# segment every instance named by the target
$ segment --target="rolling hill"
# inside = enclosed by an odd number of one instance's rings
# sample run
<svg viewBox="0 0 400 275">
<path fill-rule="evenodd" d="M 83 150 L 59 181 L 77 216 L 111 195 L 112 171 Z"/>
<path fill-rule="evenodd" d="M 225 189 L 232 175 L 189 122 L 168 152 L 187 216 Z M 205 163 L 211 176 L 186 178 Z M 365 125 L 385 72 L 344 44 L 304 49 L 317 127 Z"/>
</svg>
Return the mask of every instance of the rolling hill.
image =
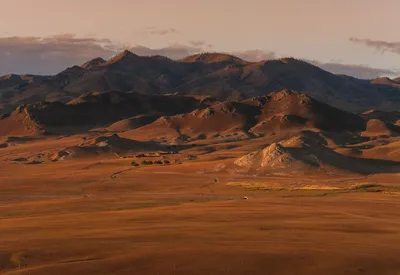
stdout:
<svg viewBox="0 0 400 275">
<path fill-rule="evenodd" d="M 165 138 L 170 139 L 178 138 L 182 140 L 192 139 L 192 140 L 226 135 L 241 136 L 259 136 L 284 131 L 297 131 L 306 128 L 332 132 L 359 132 L 365 130 L 366 120 L 358 115 L 337 109 L 296 91 L 284 90 L 265 96 L 257 97 L 240 101 L 228 101 L 220 103 L 215 103 L 203 109 L 197 109 L 189 113 L 172 116 L 164 116 L 153 122 L 125 133 L 126 136 L 135 135 L 145 136 L 151 139 Z"/>
<path fill-rule="evenodd" d="M 53 130 L 58 131 L 67 129 L 68 132 L 75 132 L 84 129 L 90 129 L 107 126 L 111 123 L 125 119 L 133 116 L 144 115 L 151 115 L 155 116 L 168 115 L 172 115 L 189 112 L 197 108 L 204 106 L 199 100 L 191 97 L 172 95 L 146 95 L 135 93 L 108 92 L 110 93 L 91 93 L 85 94 L 71 101 L 66 104 L 58 102 L 41 102 L 33 104 L 27 104 L 18 106 L 14 111 L 8 114 L 0 116 L 0 136 L 9 135 L 25 134 L 25 135 L 37 132 Z"/>
</svg>

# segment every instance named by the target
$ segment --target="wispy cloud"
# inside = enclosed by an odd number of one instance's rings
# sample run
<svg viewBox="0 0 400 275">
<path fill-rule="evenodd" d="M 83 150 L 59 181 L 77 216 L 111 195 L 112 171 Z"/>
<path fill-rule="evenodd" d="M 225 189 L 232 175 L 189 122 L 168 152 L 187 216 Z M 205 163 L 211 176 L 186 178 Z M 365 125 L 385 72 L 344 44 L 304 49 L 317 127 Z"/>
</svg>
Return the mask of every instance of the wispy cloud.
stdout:
<svg viewBox="0 0 400 275">
<path fill-rule="evenodd" d="M 114 54 L 113 45 L 109 39 L 105 39 L 92 37 L 78 37 L 73 34 L 59 34 L 54 36 L 44 37 L 8 37 L 0 38 L 0 74 L 11 73 L 34 73 L 47 74 L 56 72 L 61 70 L 68 66 L 79 64 L 83 61 L 99 56 L 104 57 L 108 57 Z"/>
<path fill-rule="evenodd" d="M 396 54 L 400 54 L 400 41 L 395 42 L 391 42 L 379 40 L 363 39 L 353 37 L 349 39 L 352 42 L 365 45 L 365 46 L 373 48 L 382 52 L 391 52 Z"/>
<path fill-rule="evenodd" d="M 191 45 L 197 47 L 209 47 L 209 48 L 213 47 L 212 44 L 208 44 L 206 41 L 202 40 L 193 40 L 189 42 L 190 44 Z"/>
<path fill-rule="evenodd" d="M 169 34 L 178 33 L 178 30 L 174 28 L 159 28 L 152 26 L 142 29 L 144 30 L 142 31 L 146 34 L 162 36 L 168 35 Z"/>
<path fill-rule="evenodd" d="M 107 59 L 121 51 L 127 49 L 139 55 L 160 55 L 168 57 L 172 59 L 179 59 L 194 54 L 205 51 L 206 43 L 197 43 L 198 46 L 182 44 L 183 43 L 175 43 L 165 47 L 152 49 L 141 45 L 129 45 L 117 43 L 105 38 L 87 37 L 77 37 L 75 34 L 67 33 L 65 34 L 59 34 L 47 37 L 6 37 L 0 38 L 0 75 L 12 73 L 51 74 L 61 71 L 70 66 L 82 64 L 89 60 L 97 57 L 101 57 Z"/>
<path fill-rule="evenodd" d="M 116 43 L 106 38 L 98 38 L 94 36 L 80 37 L 70 33 L 60 34 L 47 37 L 0 37 L 0 75 L 12 73 L 53 74 L 65 69 L 67 67 L 82 64 L 89 60 L 97 57 L 101 57 L 107 59 L 121 51 L 127 49 L 139 55 L 149 56 L 150 55 L 162 55 L 177 60 L 193 54 L 210 51 L 211 45 L 207 41 L 201 40 L 194 40 L 187 43 L 174 43 L 165 47 L 157 48 L 151 48 L 141 45 L 129 45 Z M 328 63 L 323 63 L 315 61 L 308 61 L 330 72 L 338 74 L 344 74 L 360 78 L 369 79 L 381 76 L 394 76 L 400 74 L 397 70 L 373 68 L 363 65 L 353 65 L 335 61 Z M 228 53 L 248 61 L 256 61 L 273 59 L 277 58 L 277 54 L 272 51 L 260 50 L 249 50 L 245 51 L 236 51 Z M 396 52 L 396 43 L 382 44 L 369 42 L 372 47 Z"/>
<path fill-rule="evenodd" d="M 181 59 L 190 55 L 209 51 L 209 44 L 205 41 L 189 41 L 190 45 L 187 45 L 179 43 L 172 44 L 166 47 L 153 49 L 142 46 L 134 45 L 136 46 L 127 47 L 130 51 L 139 55 L 149 56 L 150 55 L 160 55 L 165 56 L 172 59 Z M 253 50 L 249 50 L 247 51 L 239 51 L 227 52 L 227 53 L 238 57 L 246 61 L 255 62 L 263 60 L 268 60 L 276 58 L 276 53 L 271 51 Z"/>
<path fill-rule="evenodd" d="M 254 50 L 249 50 L 245 51 L 236 51 L 229 53 L 236 56 L 244 60 L 252 62 L 255 62 L 263 60 L 268 60 L 275 59 L 276 57 L 276 53 L 272 51 Z"/>
<path fill-rule="evenodd" d="M 165 56 L 172 59 L 180 59 L 189 55 L 196 54 L 204 51 L 202 47 L 198 47 L 190 46 L 178 43 L 176 43 L 162 48 L 156 48 L 154 49 L 143 46 L 135 45 L 136 46 L 127 47 L 130 51 L 138 55 L 146 56 L 157 55 Z"/>
<path fill-rule="evenodd" d="M 307 61 L 325 70 L 335 74 L 352 76 L 361 79 L 372 79 L 385 76 L 392 77 L 400 75 L 400 71 L 392 70 L 389 69 L 373 68 L 366 65 L 356 64 L 347 64 L 331 62 L 327 63 L 323 63 L 316 61 Z"/>
</svg>

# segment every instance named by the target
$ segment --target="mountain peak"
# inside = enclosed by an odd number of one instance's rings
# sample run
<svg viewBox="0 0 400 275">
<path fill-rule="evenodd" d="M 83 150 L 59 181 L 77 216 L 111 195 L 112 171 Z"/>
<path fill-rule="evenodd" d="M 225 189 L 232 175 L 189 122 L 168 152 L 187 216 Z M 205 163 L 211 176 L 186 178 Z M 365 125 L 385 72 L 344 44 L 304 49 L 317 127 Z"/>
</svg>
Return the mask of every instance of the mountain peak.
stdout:
<svg viewBox="0 0 400 275">
<path fill-rule="evenodd" d="M 103 59 L 104 58 L 98 57 L 96 58 L 95 58 L 81 65 L 81 67 L 87 69 L 92 67 L 99 66 L 107 62 Z"/>
<path fill-rule="evenodd" d="M 107 64 L 110 64 L 123 61 L 123 60 L 127 60 L 134 59 L 138 58 L 139 56 L 133 53 L 128 50 L 124 50 L 124 51 L 115 56 L 107 61 Z"/>
<path fill-rule="evenodd" d="M 198 62 L 203 63 L 211 63 L 228 62 L 240 64 L 246 64 L 247 62 L 235 56 L 223 53 L 201 53 L 195 55 L 189 56 L 185 58 L 182 60 L 183 62 L 192 63 Z"/>
<path fill-rule="evenodd" d="M 119 55 L 124 57 L 131 56 L 137 56 L 130 51 L 126 49 L 127 50 L 122 51 Z"/>
<path fill-rule="evenodd" d="M 283 90 L 274 92 L 268 95 L 269 97 L 275 101 L 279 101 L 284 99 L 286 99 L 284 98 L 298 101 L 302 104 L 309 103 L 312 101 L 311 97 L 301 92 L 294 90 L 289 89 L 285 89 Z"/>
<path fill-rule="evenodd" d="M 306 65 L 312 67 L 316 67 L 316 66 L 303 60 L 292 57 L 282 57 L 284 58 L 280 58 L 279 61 L 286 64 L 301 64 Z"/>
<path fill-rule="evenodd" d="M 391 79 L 387 77 L 379 77 L 381 78 L 372 79 L 370 82 L 373 84 L 387 85 L 390 86 L 395 87 L 399 87 L 400 83 L 400 78 L 395 79 Z"/>
<path fill-rule="evenodd" d="M 0 79 L 3 80 L 9 80 L 14 79 L 21 78 L 21 76 L 14 74 L 8 74 L 6 75 L 0 76 Z"/>
</svg>

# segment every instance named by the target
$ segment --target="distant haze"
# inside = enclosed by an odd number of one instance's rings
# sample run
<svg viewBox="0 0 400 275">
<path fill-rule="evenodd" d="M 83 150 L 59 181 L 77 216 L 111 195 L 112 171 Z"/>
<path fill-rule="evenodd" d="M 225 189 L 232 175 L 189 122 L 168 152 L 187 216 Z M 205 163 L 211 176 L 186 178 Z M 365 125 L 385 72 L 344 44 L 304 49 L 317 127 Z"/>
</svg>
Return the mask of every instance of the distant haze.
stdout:
<svg viewBox="0 0 400 275">
<path fill-rule="evenodd" d="M 120 50 L 127 48 L 139 54 L 161 54 L 175 59 L 192 54 L 206 51 L 231 53 L 248 60 L 258 60 L 286 56 L 292 56 L 308 60 L 315 60 L 315 64 L 337 73 L 344 73 L 363 78 L 370 78 L 380 76 L 394 76 L 400 73 L 400 35 L 393 29 L 400 25 L 400 0 L 354 0 L 350 1 L 338 0 L 251 0 L 245 1 L 229 0 L 149 0 L 145 1 L 137 0 L 71 0 L 67 2 L 59 0 L 14 0 L 1 2 L 3 12 L 0 18 L 0 74 L 13 73 L 27 73 L 50 74 L 58 72 L 68 66 L 81 63 L 98 56 L 108 58 Z"/>
</svg>

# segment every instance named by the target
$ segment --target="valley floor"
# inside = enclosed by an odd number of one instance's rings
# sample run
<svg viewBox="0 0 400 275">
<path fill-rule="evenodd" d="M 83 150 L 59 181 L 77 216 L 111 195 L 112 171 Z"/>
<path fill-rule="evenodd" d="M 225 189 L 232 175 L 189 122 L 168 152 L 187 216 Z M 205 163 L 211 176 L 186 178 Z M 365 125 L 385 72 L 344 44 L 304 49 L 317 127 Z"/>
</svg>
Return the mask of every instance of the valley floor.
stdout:
<svg viewBox="0 0 400 275">
<path fill-rule="evenodd" d="M 209 172 L 198 167 L 209 167 L 210 163 L 195 162 L 179 165 L 133 168 L 127 159 L 111 159 L 103 161 L 92 159 L 33 165 L 6 162 L 4 153 L 0 170 L 0 274 L 58 274 L 239 274 L 400 274 L 400 212 L 399 173 L 364 177 L 295 178 L 291 177 L 246 177 L 227 173 Z M 257 180 L 256 189 L 246 184 Z"/>
</svg>

